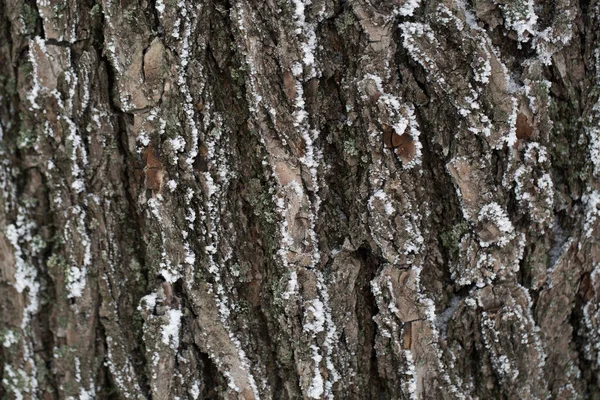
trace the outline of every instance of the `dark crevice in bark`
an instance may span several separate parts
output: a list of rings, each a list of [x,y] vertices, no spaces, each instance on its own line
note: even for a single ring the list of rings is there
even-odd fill
[[[218,366],[214,363],[209,354],[203,352],[198,343],[192,338],[192,342],[187,344],[194,355],[199,367],[196,372],[200,382],[200,399],[219,399],[218,394],[223,391],[227,384],[225,377],[221,372]],[[198,326],[195,322],[199,321],[198,316],[192,302],[190,301],[187,291],[182,286],[181,308],[190,313],[194,321],[190,321],[190,318],[185,318],[182,324],[183,329],[189,329],[189,336],[195,337],[194,328]],[[178,351],[181,352],[186,344],[183,344]],[[184,333],[184,337],[188,333]]]
[[[128,238],[133,241],[134,254],[138,257],[143,267],[147,265],[144,249],[146,245],[143,241],[142,229],[144,225],[138,209],[137,202],[133,197],[132,188],[136,184],[130,180],[135,176],[130,166],[133,162],[129,157],[129,153],[127,149],[128,135],[129,128],[132,124],[132,115],[122,112],[115,104],[113,100],[117,94],[113,91],[117,89],[115,73],[108,60],[105,56],[101,56],[101,60],[107,75],[109,94],[109,105],[117,117],[116,134],[117,136],[115,141],[119,154],[122,158],[122,164],[121,181],[126,202],[129,213],[128,217],[137,222],[134,226],[137,236]],[[147,283],[149,280],[149,272],[147,268],[141,268]],[[97,49],[99,55],[102,54],[102,49]]]
[[[162,27],[160,24],[160,20],[158,11],[156,8],[156,0],[148,0],[147,5],[145,11],[149,24],[151,30],[153,34],[156,34],[159,38],[164,39],[164,32]]]
[[[53,254],[59,254],[60,246],[55,240],[57,236],[57,227],[53,225],[54,216],[49,207],[50,202],[49,193],[50,186],[44,174],[40,174],[44,190],[43,194],[46,199],[43,209],[40,213],[47,219],[41,226],[49,228],[46,232],[39,232],[46,235],[45,240],[50,243],[45,249],[39,258],[39,264],[38,273],[44,282],[42,295],[46,296],[45,303],[43,300],[39,311],[33,320],[37,322],[40,332],[40,338],[43,347],[39,351],[48,371],[52,371],[54,352],[57,343],[55,336],[55,332],[52,331],[52,322],[53,312],[57,306],[61,303],[57,297],[58,288],[48,268],[48,261]],[[50,392],[58,399],[59,386],[54,373],[48,373],[46,382],[47,386],[42,389],[46,392]]]
[[[519,269],[516,273],[516,279],[519,284],[528,289],[530,296],[532,292],[531,286],[532,288],[532,277],[531,272],[528,267],[527,259],[531,251],[528,245],[523,251],[523,255],[519,262]],[[536,307],[535,306],[535,302],[532,296],[532,308]]]
[[[371,249],[363,245],[355,252],[361,266],[355,284],[355,291],[357,295],[355,312],[357,317],[359,334],[358,347],[362,354],[358,358],[358,387],[352,388],[357,391],[359,397],[374,398],[387,398],[390,382],[386,382],[379,373],[378,366],[376,348],[377,326],[373,318],[379,312],[377,304],[371,288],[371,284],[384,260],[374,254]]]
[[[40,36],[43,39],[45,39],[45,31],[43,27],[43,20],[40,15],[40,13],[38,7],[37,1],[33,0],[26,0],[25,3],[26,4],[34,10],[36,14],[35,31],[33,36],[36,34]],[[9,37],[11,37],[10,34]]]
[[[572,342],[577,353],[577,357],[578,367],[582,374],[583,378],[586,382],[584,398],[590,398],[595,399],[600,390],[599,383],[599,376],[596,371],[592,362],[585,356],[588,352],[585,347],[597,345],[594,343],[590,342],[590,338],[586,337],[583,333],[586,328],[585,323],[584,307],[588,301],[594,301],[594,296],[586,299],[586,290],[592,289],[583,287],[584,280],[589,279],[589,274],[587,273],[580,278],[580,283],[578,286],[578,291],[575,297],[573,309],[569,318],[569,322],[572,328]]]
[[[201,383],[201,390],[199,398],[208,399],[219,399],[222,392],[226,384],[225,378],[221,373],[216,365],[206,353],[202,352],[199,348],[195,347],[196,358],[200,367],[198,371]]]
[[[432,212],[431,220],[426,222],[429,229],[433,230],[432,237],[438,238],[437,243],[443,259],[443,276],[435,276],[438,272],[437,265],[432,262],[428,263],[432,268],[424,268],[423,272],[425,276],[423,283],[426,289],[433,290],[429,285],[441,280],[452,284],[450,269],[451,262],[457,262],[457,250],[458,242],[449,247],[441,238],[444,233],[453,232],[457,224],[464,221],[460,211],[459,199],[450,176],[446,171],[445,163],[440,154],[436,152],[429,133],[433,130],[428,126],[428,119],[424,117],[421,107],[415,107],[416,120],[422,128],[422,133],[420,137],[422,148],[422,161],[424,180],[429,183],[425,190],[433,192],[432,198],[438,199]],[[429,275],[433,279],[426,279]],[[436,305],[439,306],[439,300]]]
[[[506,164],[505,166],[503,161],[508,159],[508,155],[511,150],[507,147],[506,149],[500,150],[495,149],[491,150],[491,159],[490,163],[491,167],[491,176],[493,180],[496,187],[503,187],[503,180],[506,168]],[[511,190],[507,190],[509,197],[513,197],[512,194],[513,194]],[[510,211],[506,210],[509,214],[510,216]]]
[[[123,140],[127,140],[127,135],[126,120],[128,119],[126,114],[120,114],[118,128],[121,140],[117,140],[119,151],[123,158],[123,166],[124,168],[122,178],[125,189],[124,192],[126,200],[129,206],[129,218],[136,222],[134,225],[135,236],[125,240],[126,245],[130,244],[134,254],[140,262],[141,268],[141,272],[145,278],[146,286],[136,293],[137,302],[134,302],[133,307],[148,291],[148,286],[152,284],[147,257],[147,252],[146,247],[148,244],[143,241],[143,235],[142,228],[144,224],[140,216],[137,212],[136,203],[130,191],[132,183],[129,180],[132,176],[129,171],[130,169]],[[143,332],[135,330],[135,327],[131,320],[120,318],[127,322],[128,328],[134,331],[138,341],[135,346],[131,346],[131,356],[134,361],[133,364],[137,374],[142,379],[139,383],[144,393],[150,393],[149,379],[146,373],[146,367],[148,360],[146,360],[145,344],[143,341]],[[121,246],[121,255],[123,255],[125,246]],[[129,314],[129,310],[121,310],[127,312],[123,315]],[[133,313],[137,312],[133,309]]]
[[[270,318],[260,307],[256,307],[253,313],[257,316],[258,326],[262,326],[264,335],[256,340],[260,345],[265,345],[270,358],[267,367],[268,380],[271,386],[273,398],[283,398],[285,393],[285,383],[284,379],[291,373],[288,366],[284,365],[278,361],[277,352],[279,345],[275,339],[274,341],[273,328]],[[271,298],[269,304],[273,303]]]
[[[432,192],[431,198],[437,199],[433,208],[430,220],[426,222],[429,229],[433,230],[432,237],[437,238],[437,244],[443,260],[443,274],[439,276],[438,266],[433,262],[426,263],[432,267],[423,269],[424,276],[423,283],[427,289],[434,290],[428,285],[438,281],[447,282],[452,288],[453,284],[451,276],[451,265],[458,262],[458,245],[461,237],[454,238],[457,225],[465,222],[462,214],[458,196],[450,175],[446,172],[446,164],[453,155],[451,150],[448,155],[444,156],[439,145],[433,142],[435,127],[430,124],[429,114],[435,104],[431,102],[431,96],[432,90],[429,83],[418,77],[425,76],[425,71],[421,65],[413,61],[401,44],[401,39],[399,29],[396,33],[397,50],[396,57],[399,65],[403,65],[413,77],[414,81],[430,101],[424,105],[415,105],[415,115],[421,130],[420,141],[422,145],[422,158],[423,180],[428,183],[425,190]],[[437,307],[446,307],[444,299],[433,296]],[[446,240],[447,236],[456,240]]]
[[[575,107],[570,107],[568,99],[561,99],[551,93],[550,97],[553,111],[551,117],[554,122],[553,132],[555,139],[551,136],[550,151],[550,156],[552,164],[551,172],[555,188],[558,193],[568,196],[567,204],[555,204],[555,209],[562,227],[570,231],[574,228],[579,217],[577,213],[572,212],[580,201],[582,183],[580,172],[585,171],[589,158],[578,156],[585,153],[578,143],[578,132],[583,131],[580,119],[580,114]],[[552,86],[562,86],[560,82],[552,82]]]
[[[72,43],[68,41],[61,41],[54,39],[50,38],[52,39],[45,39],[45,44],[54,46],[66,48],[73,49],[74,45],[79,42],[82,42],[83,40],[76,41]]]
[[[476,388],[475,393],[483,398],[507,399],[507,397],[501,394],[502,389],[497,386],[496,378],[492,368],[490,368],[490,353],[485,349],[485,345],[481,336],[480,330],[476,330],[473,339],[473,343],[472,351],[464,356],[471,361],[470,377],[473,379],[473,387]],[[474,323],[478,325],[474,329],[481,329],[482,321],[478,315]],[[494,379],[492,383],[490,386],[490,379]]]
[[[283,377],[288,376],[293,370],[289,364],[279,361],[277,356],[280,346],[280,329],[269,310],[276,307],[278,293],[266,287],[265,282],[272,282],[281,279],[281,271],[277,270],[270,257],[277,252],[276,244],[277,234],[274,220],[275,216],[265,214],[273,205],[265,208],[265,203],[269,202],[268,187],[276,183],[267,181],[261,164],[254,162],[257,158],[240,163],[245,169],[239,173],[246,176],[231,187],[231,198],[236,199],[243,207],[237,211],[247,218],[245,225],[233,227],[236,232],[246,232],[257,242],[253,243],[240,243],[238,250],[242,256],[237,262],[242,264],[250,260],[257,260],[252,264],[262,264],[262,269],[249,271],[252,281],[243,283],[235,282],[231,284],[239,296],[238,305],[243,307],[241,325],[247,325],[248,329],[240,329],[241,332],[246,331],[248,335],[246,346],[256,347],[265,365],[267,376],[274,398],[284,398],[285,384]],[[251,135],[249,141],[236,142],[238,154],[247,154],[260,145]],[[241,137],[249,137],[249,132],[243,128]],[[262,275],[260,280],[255,279],[256,274]],[[255,300],[258,295],[261,306]],[[240,224],[239,219],[235,224]]]
[[[278,361],[277,353],[283,339],[275,338],[272,332],[279,330],[278,321],[273,319],[272,314],[263,311],[278,307],[274,304],[278,293],[261,286],[263,282],[277,281],[281,273],[274,268],[269,257],[276,253],[276,231],[273,219],[276,215],[267,215],[274,207],[267,189],[276,183],[265,171],[260,156],[250,157],[261,145],[255,136],[248,130],[247,123],[249,117],[245,80],[237,77],[237,73],[241,68],[241,57],[235,50],[231,50],[230,44],[234,42],[229,12],[212,12],[215,18],[211,19],[211,35],[207,41],[205,55],[207,75],[213,77],[208,83],[211,87],[207,91],[217,94],[213,99],[216,111],[225,118],[221,129],[228,131],[231,149],[227,156],[229,165],[233,165],[240,177],[237,182],[232,182],[227,197],[231,199],[231,204],[243,204],[243,208],[236,212],[245,216],[245,225],[233,228],[239,234],[244,231],[254,239],[250,242],[239,243],[238,252],[247,253],[246,261],[256,259],[261,261],[253,262],[262,266],[259,271],[247,271],[250,281],[243,284],[237,283],[230,275],[230,271],[223,269],[222,278],[225,282],[231,279],[234,290],[231,297],[241,308],[240,312],[231,317],[231,324],[235,331],[245,332],[246,337],[240,336],[244,348],[257,348],[265,366],[269,384],[274,398],[283,398],[286,392],[286,386],[283,378],[293,373],[293,368],[287,363]],[[263,307],[254,306],[253,299],[256,295],[258,291]],[[254,356],[257,352],[247,352],[251,365],[258,362]],[[231,10],[230,2],[222,2],[222,7],[226,10]],[[258,282],[254,277],[258,272],[263,278]],[[234,226],[244,220],[235,219]],[[207,281],[212,281],[213,277],[207,277]],[[256,246],[261,248],[252,250]]]
[[[478,289],[478,287],[474,284],[470,284],[468,285],[460,286],[453,292],[455,296],[457,296],[462,299],[464,299],[470,296],[471,296],[472,291]]]
[[[97,381],[91,383],[100,389],[96,394],[97,398],[111,400],[119,400],[122,398],[119,393],[119,391],[114,381],[108,365],[109,360],[107,358],[109,352],[108,348],[106,330],[100,318],[96,328],[96,355],[104,357],[100,367],[100,372],[97,376]],[[142,394],[149,398],[150,398],[147,391]]]
[[[132,189],[136,183],[131,181],[135,175],[131,170],[132,161],[129,156],[127,145],[129,128],[132,124],[133,116],[120,110],[113,100],[119,96],[116,92],[118,89],[115,71],[103,51],[104,40],[103,36],[96,44],[96,49],[100,62],[100,66],[103,66],[106,73],[109,106],[116,117],[116,133],[115,142],[117,146],[118,152],[122,159],[122,170],[120,175],[126,208],[128,212],[127,219],[136,222],[127,228],[134,228],[135,234],[130,236],[123,232],[124,240],[118,247],[123,261],[129,259],[124,250],[130,245],[134,255],[140,261],[141,271],[145,279],[146,284],[150,284],[148,264],[146,257],[146,243],[144,243],[142,230],[145,225],[138,211],[137,203],[133,196]],[[146,370],[147,361],[145,354],[145,345],[142,338],[144,333],[136,329],[132,319],[125,317],[133,312],[135,315],[136,310],[124,310],[121,306],[118,312],[126,318],[120,318],[121,329],[129,333],[133,332],[138,341],[129,347],[132,364],[138,378],[138,383],[144,395],[148,397],[150,392],[150,385]],[[138,302],[147,291],[147,287],[133,294]],[[113,300],[119,303],[119,298]]]

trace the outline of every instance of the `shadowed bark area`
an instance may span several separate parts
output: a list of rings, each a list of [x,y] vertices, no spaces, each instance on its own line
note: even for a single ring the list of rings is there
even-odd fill
[[[0,0],[0,397],[11,399],[346,399],[594,399],[600,397],[600,180],[600,5],[599,1],[468,0],[290,0],[179,0]]]

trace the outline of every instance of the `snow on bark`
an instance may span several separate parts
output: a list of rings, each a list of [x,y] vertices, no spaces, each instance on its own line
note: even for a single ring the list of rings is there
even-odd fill
[[[437,3],[423,0],[330,2],[314,0],[268,2],[158,1],[145,4],[108,0],[97,3],[36,1],[0,6],[0,62],[10,67],[0,82],[0,303],[0,339],[5,357],[1,386],[14,398],[206,398],[210,397],[269,398],[575,398],[591,391],[600,367],[598,348],[598,257],[600,144],[598,8],[571,1],[516,0]]]

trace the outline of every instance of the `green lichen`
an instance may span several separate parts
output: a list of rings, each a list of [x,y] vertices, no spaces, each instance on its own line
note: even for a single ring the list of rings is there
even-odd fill
[[[275,205],[265,183],[256,178],[251,178],[245,185],[245,190],[242,197],[249,203],[253,214],[257,219],[261,231],[264,235],[263,237],[266,250],[273,251],[277,248],[276,231],[276,227],[277,217],[275,211]]]
[[[7,347],[11,347],[13,344],[18,343],[20,336],[19,332],[11,330],[12,329],[2,328],[4,329],[0,329],[0,345],[4,345],[5,349]]]
[[[68,327],[68,317],[62,315],[57,318],[57,326],[61,329],[62,329],[66,330]]]
[[[1,383],[5,390],[10,393],[14,393],[16,395],[13,397],[6,396],[6,398],[23,398],[23,392],[28,390],[29,382],[26,373],[21,369],[16,369],[9,365],[5,365],[4,371]]]
[[[46,363],[46,361],[38,352],[33,356],[35,357],[36,371],[36,376],[38,383],[44,383],[44,382],[48,383],[48,380],[52,378],[51,374]]]
[[[21,25],[21,34],[25,35],[34,34],[35,30],[39,16],[37,10],[26,3],[22,3],[21,5],[18,19]]]
[[[250,179],[247,185],[248,194],[247,196],[247,200],[250,204],[254,215],[264,220],[268,224],[273,224],[275,221],[274,206],[271,197],[263,186],[260,180],[255,178],[256,179]]]
[[[456,256],[458,255],[458,250],[461,238],[467,233],[469,229],[469,225],[465,220],[453,226],[450,230],[440,233],[439,238],[440,242],[444,248],[448,250],[451,255]]]
[[[353,25],[356,21],[356,19],[351,11],[348,10],[346,11],[340,15],[340,17],[336,19],[335,24],[337,30],[340,35],[344,34],[349,27]]]
[[[59,19],[62,17],[64,12],[67,8],[67,3],[65,2],[56,2],[52,7],[52,9],[54,13],[56,18]]]
[[[52,254],[48,259],[46,264],[48,269],[48,272],[52,275],[60,274],[64,275],[68,274],[69,266],[65,259],[60,255]]]
[[[237,278],[238,277],[240,276],[241,267],[240,266],[238,262],[231,264],[230,269],[232,275]]]
[[[132,326],[136,335],[139,339],[142,339],[139,343],[143,343],[143,333],[144,320],[142,315],[139,311],[135,313],[134,312],[132,319]]]
[[[40,254],[45,249],[47,245],[40,235],[36,235],[31,239],[30,243],[33,256],[34,255]]]
[[[0,76],[0,82],[1,82],[5,92],[6,92],[8,96],[13,96],[17,94],[17,87],[15,78],[12,76],[6,76],[4,77]]]
[[[158,233],[153,232],[149,234],[146,242],[145,251],[146,251],[145,258],[147,261],[147,267],[151,275],[159,275],[160,268],[160,264],[163,260],[162,251],[162,246],[163,246],[161,238]],[[154,226],[151,230],[153,229],[157,232],[159,232],[161,228],[158,226]]]
[[[146,291],[147,283],[146,278],[143,273],[143,269],[141,264],[135,259],[132,259],[129,265],[129,270],[130,270],[134,280],[137,284],[139,288],[142,293]]]
[[[53,348],[55,349],[54,350],[53,354],[55,359],[58,359],[69,358],[75,353],[75,349],[72,348],[66,345],[62,345],[58,347]]]
[[[19,76],[26,77],[32,77],[33,71],[33,65],[31,62],[25,61],[18,68],[19,72],[18,73]]]
[[[165,124],[164,137],[172,139],[179,136],[182,130],[181,124],[175,116],[178,113],[174,112],[165,118]]]
[[[98,16],[100,16],[102,12],[102,8],[100,4],[95,4],[92,8],[89,13],[91,19],[93,19]]]
[[[566,102],[559,101],[555,98],[551,98],[549,110],[553,124],[552,128],[549,148],[554,172],[561,177],[559,181],[565,183],[569,191],[575,196],[577,196],[582,183],[588,180],[592,169],[592,164],[589,157],[580,157],[579,155],[588,153],[588,137],[582,133],[584,130],[584,121],[580,118],[577,103],[572,101]],[[560,191],[560,187],[561,183],[556,187]],[[573,92],[572,97],[577,97]]]
[[[127,9],[128,10],[124,10],[122,14],[124,20],[130,23],[134,22],[136,19],[136,15],[135,15],[133,10]]]
[[[357,156],[359,153],[356,147],[356,143],[355,143],[354,139],[350,138],[345,140],[344,141],[344,153],[352,157]]]
[[[287,276],[283,276],[278,279],[272,279],[270,286],[270,292],[272,293],[273,301],[273,305],[284,310],[288,302],[282,295],[287,291],[287,288],[289,279],[289,275]]]
[[[37,140],[37,136],[36,132],[32,129],[22,127],[19,131],[17,139],[17,147],[20,149],[25,149],[33,147]]]
[[[72,397],[73,397],[79,393],[80,389],[80,384],[75,380],[71,377],[67,378],[62,384],[62,389],[67,396]]]
[[[57,234],[52,237],[51,242],[56,246],[61,246],[65,244],[66,242],[64,236],[60,235],[61,234]]]
[[[38,205],[38,200],[34,198],[32,198],[22,199],[22,203],[25,208],[29,210],[34,210]]]
[[[279,350],[279,354],[278,352],[280,362],[285,363],[291,362],[293,359],[293,352],[291,349],[287,348],[280,347]]]

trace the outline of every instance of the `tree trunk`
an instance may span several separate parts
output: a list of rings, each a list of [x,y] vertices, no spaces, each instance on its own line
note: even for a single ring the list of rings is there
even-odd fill
[[[313,399],[330,398],[353,399],[599,399],[600,369],[600,1],[596,0],[289,0],[99,0],[0,0],[0,397],[11,399]]]

